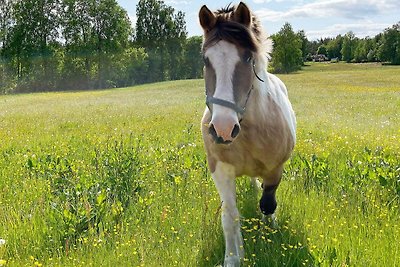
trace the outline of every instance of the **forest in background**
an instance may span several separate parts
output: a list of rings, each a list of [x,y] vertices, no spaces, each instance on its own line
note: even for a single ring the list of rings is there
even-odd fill
[[[165,80],[196,78],[201,76],[202,64],[200,53],[201,37],[188,37],[186,27],[184,14],[166,5],[161,1],[140,1],[137,7],[138,20],[134,29],[126,11],[113,0],[0,0],[0,93],[9,93],[64,90],[83,90],[121,87]]]
[[[0,94],[46,91],[75,90],[86,90],[121,87],[160,81],[197,78],[201,78],[203,65],[200,48],[202,40],[201,36],[189,37],[186,29],[185,14],[158,0],[139,0],[136,11],[137,21],[134,27],[130,21],[126,11],[114,0],[0,0]],[[279,32],[271,36],[274,42],[273,59],[270,70],[274,72],[288,73],[300,69],[304,61],[312,60],[315,55],[325,55],[326,60],[334,58],[348,62],[368,62],[375,61],[393,64],[400,64],[400,22],[374,37],[358,38],[351,32],[343,36],[312,41],[307,39],[304,31],[294,32],[290,24],[286,23]]]

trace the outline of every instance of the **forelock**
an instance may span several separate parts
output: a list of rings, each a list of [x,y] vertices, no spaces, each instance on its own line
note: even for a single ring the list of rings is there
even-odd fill
[[[238,22],[234,21],[234,12],[237,7],[229,5],[226,7],[218,10],[214,13],[217,19],[215,27],[209,32],[205,35],[203,45],[203,50],[221,40],[224,40],[246,49],[248,49],[254,52],[258,52],[263,44],[264,40],[263,34],[260,23],[256,17],[252,14],[252,24],[248,27]]]

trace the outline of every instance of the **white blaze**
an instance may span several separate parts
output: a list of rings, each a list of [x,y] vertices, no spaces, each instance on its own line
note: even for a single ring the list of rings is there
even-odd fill
[[[226,41],[222,40],[216,44],[209,48],[205,53],[205,55],[209,60],[215,71],[216,77],[216,88],[213,97],[225,100],[230,102],[235,103],[233,89],[233,77],[236,65],[241,60],[237,49],[235,45]],[[231,139],[231,135],[234,125],[238,123],[238,117],[236,111],[220,105],[213,104],[212,110],[213,109],[211,122],[215,127],[218,134],[226,140]]]

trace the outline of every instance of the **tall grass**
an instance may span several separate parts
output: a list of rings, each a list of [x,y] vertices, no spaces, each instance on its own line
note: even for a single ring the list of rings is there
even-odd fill
[[[6,243],[0,246],[0,266],[215,266],[223,262],[224,245],[220,222],[220,207],[219,198],[208,171],[200,135],[199,124],[204,105],[203,81],[190,80],[103,91],[0,96],[0,236]],[[397,266],[400,261],[400,219],[399,215],[400,191],[399,117],[400,95],[398,68],[374,65],[314,64],[298,73],[281,77],[287,85],[298,119],[298,143],[292,158],[286,165],[284,179],[278,191],[278,229],[271,229],[261,221],[257,205],[260,196],[246,177],[238,178],[237,190],[246,255],[243,266]]]

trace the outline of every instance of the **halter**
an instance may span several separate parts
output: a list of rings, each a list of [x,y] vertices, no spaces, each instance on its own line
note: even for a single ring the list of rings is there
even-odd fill
[[[208,96],[206,90],[206,104],[210,111],[211,112],[210,104],[214,104],[222,106],[229,108],[233,110],[242,117],[240,120],[241,121],[246,110],[247,103],[249,99],[251,93],[254,87],[253,85],[252,85],[249,91],[248,91],[244,106],[242,107],[239,106],[235,103],[222,99],[213,97],[214,96]],[[260,82],[264,82],[264,80],[259,77],[255,70],[255,60],[253,60],[253,71],[255,76]]]

